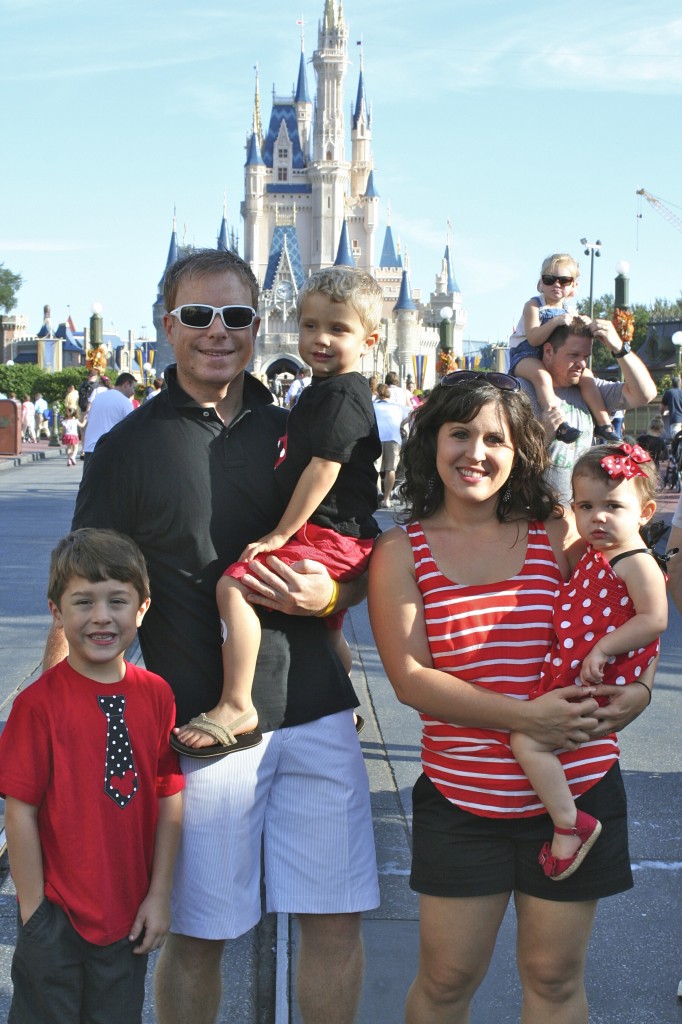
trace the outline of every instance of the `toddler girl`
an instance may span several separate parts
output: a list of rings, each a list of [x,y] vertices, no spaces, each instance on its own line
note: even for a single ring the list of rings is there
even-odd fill
[[[521,319],[510,339],[510,373],[522,378],[533,384],[539,404],[545,413],[557,405],[551,376],[541,362],[543,347],[558,326],[570,324],[574,317],[567,304],[567,300],[576,294],[579,271],[577,262],[568,254],[553,254],[543,261],[538,287],[539,294],[526,302]],[[619,438],[612,428],[610,417],[590,370],[584,369],[579,384],[581,394],[595,421],[595,435],[608,442],[617,442]],[[556,432],[556,439],[565,443],[574,443],[580,435],[580,430],[563,421]],[[590,318],[580,317],[586,324]]]
[[[658,654],[660,634],[667,628],[666,579],[638,533],[655,514],[656,469],[650,455],[635,444],[594,446],[577,460],[573,473],[573,506],[577,528],[588,549],[559,593],[554,616],[555,639],[544,665],[539,685],[529,694],[532,699],[552,689],[569,686],[638,684],[650,689],[639,677]],[[511,749],[554,823],[553,843],[545,843],[538,859],[546,876],[558,881],[574,874],[600,834],[601,822],[575,807],[561,763],[551,748],[521,733],[510,734]],[[613,735],[604,742],[616,741]]]
[[[67,407],[65,417],[62,423],[62,431],[63,429],[62,442],[66,446],[67,461],[66,466],[76,466],[76,461],[75,457],[77,452],[79,440],[79,428],[81,424],[77,418],[73,409]]]

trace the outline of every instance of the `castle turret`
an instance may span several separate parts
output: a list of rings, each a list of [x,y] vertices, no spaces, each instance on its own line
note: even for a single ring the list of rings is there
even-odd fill
[[[344,219],[338,248],[335,260],[334,265],[341,266],[356,267],[351,250],[349,239],[347,221]]]
[[[227,211],[227,205],[226,196],[224,196],[223,209],[223,214],[217,240],[217,250],[225,252],[229,251],[228,230],[226,215]]]
[[[368,178],[372,169],[372,149],[371,112],[366,100],[362,57],[361,53],[359,78],[355,105],[352,115],[351,144],[351,197],[362,197],[366,192]]]
[[[402,277],[399,296],[394,308],[396,326],[397,356],[399,364],[401,381],[412,371],[412,356],[418,354],[420,350],[418,316],[417,306],[412,296],[408,270],[404,269],[402,273]]]
[[[166,271],[171,266],[180,258],[180,248],[178,244],[176,216],[174,211],[171,238],[164,272],[158,284],[157,297],[153,307],[153,322],[156,333],[156,366],[158,370],[163,370],[170,363],[174,361],[173,351],[168,341],[163,324],[163,316],[166,311],[163,293],[163,283]]]
[[[349,174],[349,165],[345,159],[345,130],[343,108],[343,82],[348,62],[347,51],[348,29],[344,20],[340,0],[325,0],[324,13],[318,29],[318,47],[313,56],[313,64],[317,79],[317,86],[314,119],[313,160],[309,175],[312,188],[312,233],[316,246],[310,257],[313,270],[331,264],[335,257],[336,241],[339,237],[345,214],[345,196]]]
[[[310,161],[310,156],[312,129],[312,104],[308,90],[304,52],[304,39],[302,30],[301,37],[301,50],[298,77],[294,100],[297,117],[300,143],[306,162]]]
[[[256,78],[252,130],[247,143],[247,153],[245,165],[245,198],[241,205],[241,212],[244,222],[244,257],[258,278],[259,263],[265,254],[261,252],[260,240],[261,236],[260,222],[263,215],[266,174],[266,167],[261,153],[262,137],[258,73],[256,69]]]

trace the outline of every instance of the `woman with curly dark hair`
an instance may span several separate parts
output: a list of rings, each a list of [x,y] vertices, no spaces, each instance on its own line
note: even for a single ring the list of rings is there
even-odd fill
[[[565,516],[542,476],[547,464],[544,434],[515,378],[503,374],[457,371],[445,376],[416,414],[404,450],[406,527],[389,530],[374,547],[369,582],[370,615],[379,653],[399,700],[419,710],[422,720],[422,773],[413,791],[413,856],[411,885],[420,895],[420,961],[406,1004],[406,1024],[467,1024],[472,997],[486,974],[507,906],[513,893],[518,927],[517,956],[524,1001],[523,1024],[586,1024],[584,963],[598,898],[631,888],[624,793],[617,760],[603,758],[603,737],[624,727],[644,709],[645,687],[566,687],[528,701],[553,637],[552,618],[555,594],[583,551],[571,516]],[[538,844],[552,838],[552,822],[514,758],[508,739],[511,729],[554,744],[579,807],[603,821],[603,831],[581,871],[556,886],[538,864]],[[594,696],[607,696],[610,702],[601,708]]]

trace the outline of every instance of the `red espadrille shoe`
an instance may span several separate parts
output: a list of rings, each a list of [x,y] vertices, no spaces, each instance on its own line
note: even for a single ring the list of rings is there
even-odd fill
[[[574,873],[581,864],[599,836],[602,828],[601,823],[595,818],[577,809],[576,825],[570,829],[555,827],[554,831],[562,835],[578,836],[582,843],[572,857],[561,859],[554,856],[551,852],[551,844],[548,842],[544,844],[538,859],[546,876],[556,881],[564,880]]]

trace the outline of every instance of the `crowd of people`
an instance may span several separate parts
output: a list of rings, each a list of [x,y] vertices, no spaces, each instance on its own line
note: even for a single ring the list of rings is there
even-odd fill
[[[573,317],[564,304],[577,287],[577,264],[563,253],[550,257],[519,325],[515,375],[457,369],[420,397],[411,382],[365,380],[358,361],[377,342],[382,294],[370,274],[340,267],[313,273],[298,296],[299,352],[305,365],[279,403],[269,384],[248,373],[259,327],[257,281],[248,265],[232,252],[196,249],[167,268],[164,327],[175,358],[159,395],[131,414],[129,375],[121,374],[112,390],[68,403],[77,423],[87,413],[85,466],[70,533],[53,552],[48,593],[53,620],[41,679],[17,699],[0,742],[0,791],[7,799],[7,836],[21,919],[13,969],[15,1023],[86,1018],[92,1004],[116,1005],[116,1021],[139,1022],[147,952],[163,947],[154,976],[159,1024],[214,1024],[221,997],[220,963],[225,943],[251,929],[261,916],[261,847],[267,910],[298,915],[301,936],[296,993],[304,1024],[353,1024],[365,971],[360,916],[380,903],[371,809],[341,613],[367,596],[378,651],[398,700],[415,708],[422,720],[421,774],[414,786],[412,887],[420,897],[420,958],[404,1011],[407,1024],[467,1024],[471,999],[487,973],[507,904],[515,902],[525,1024],[586,1024],[588,1011],[583,972],[598,900],[632,887],[624,794],[617,737],[651,701],[659,636],[666,626],[665,582],[638,533],[655,512],[654,459],[644,447],[620,441],[604,418],[651,401],[657,390],[645,366],[607,321]],[[622,368],[621,382],[603,382],[586,372],[593,340],[602,340]],[[397,480],[401,494],[400,523],[380,535],[375,509],[391,507]],[[125,663],[124,651],[138,629],[146,671]],[[50,751],[59,748],[59,771],[50,772]],[[84,759],[96,769],[81,789]],[[71,828],[77,803],[82,833]]]

